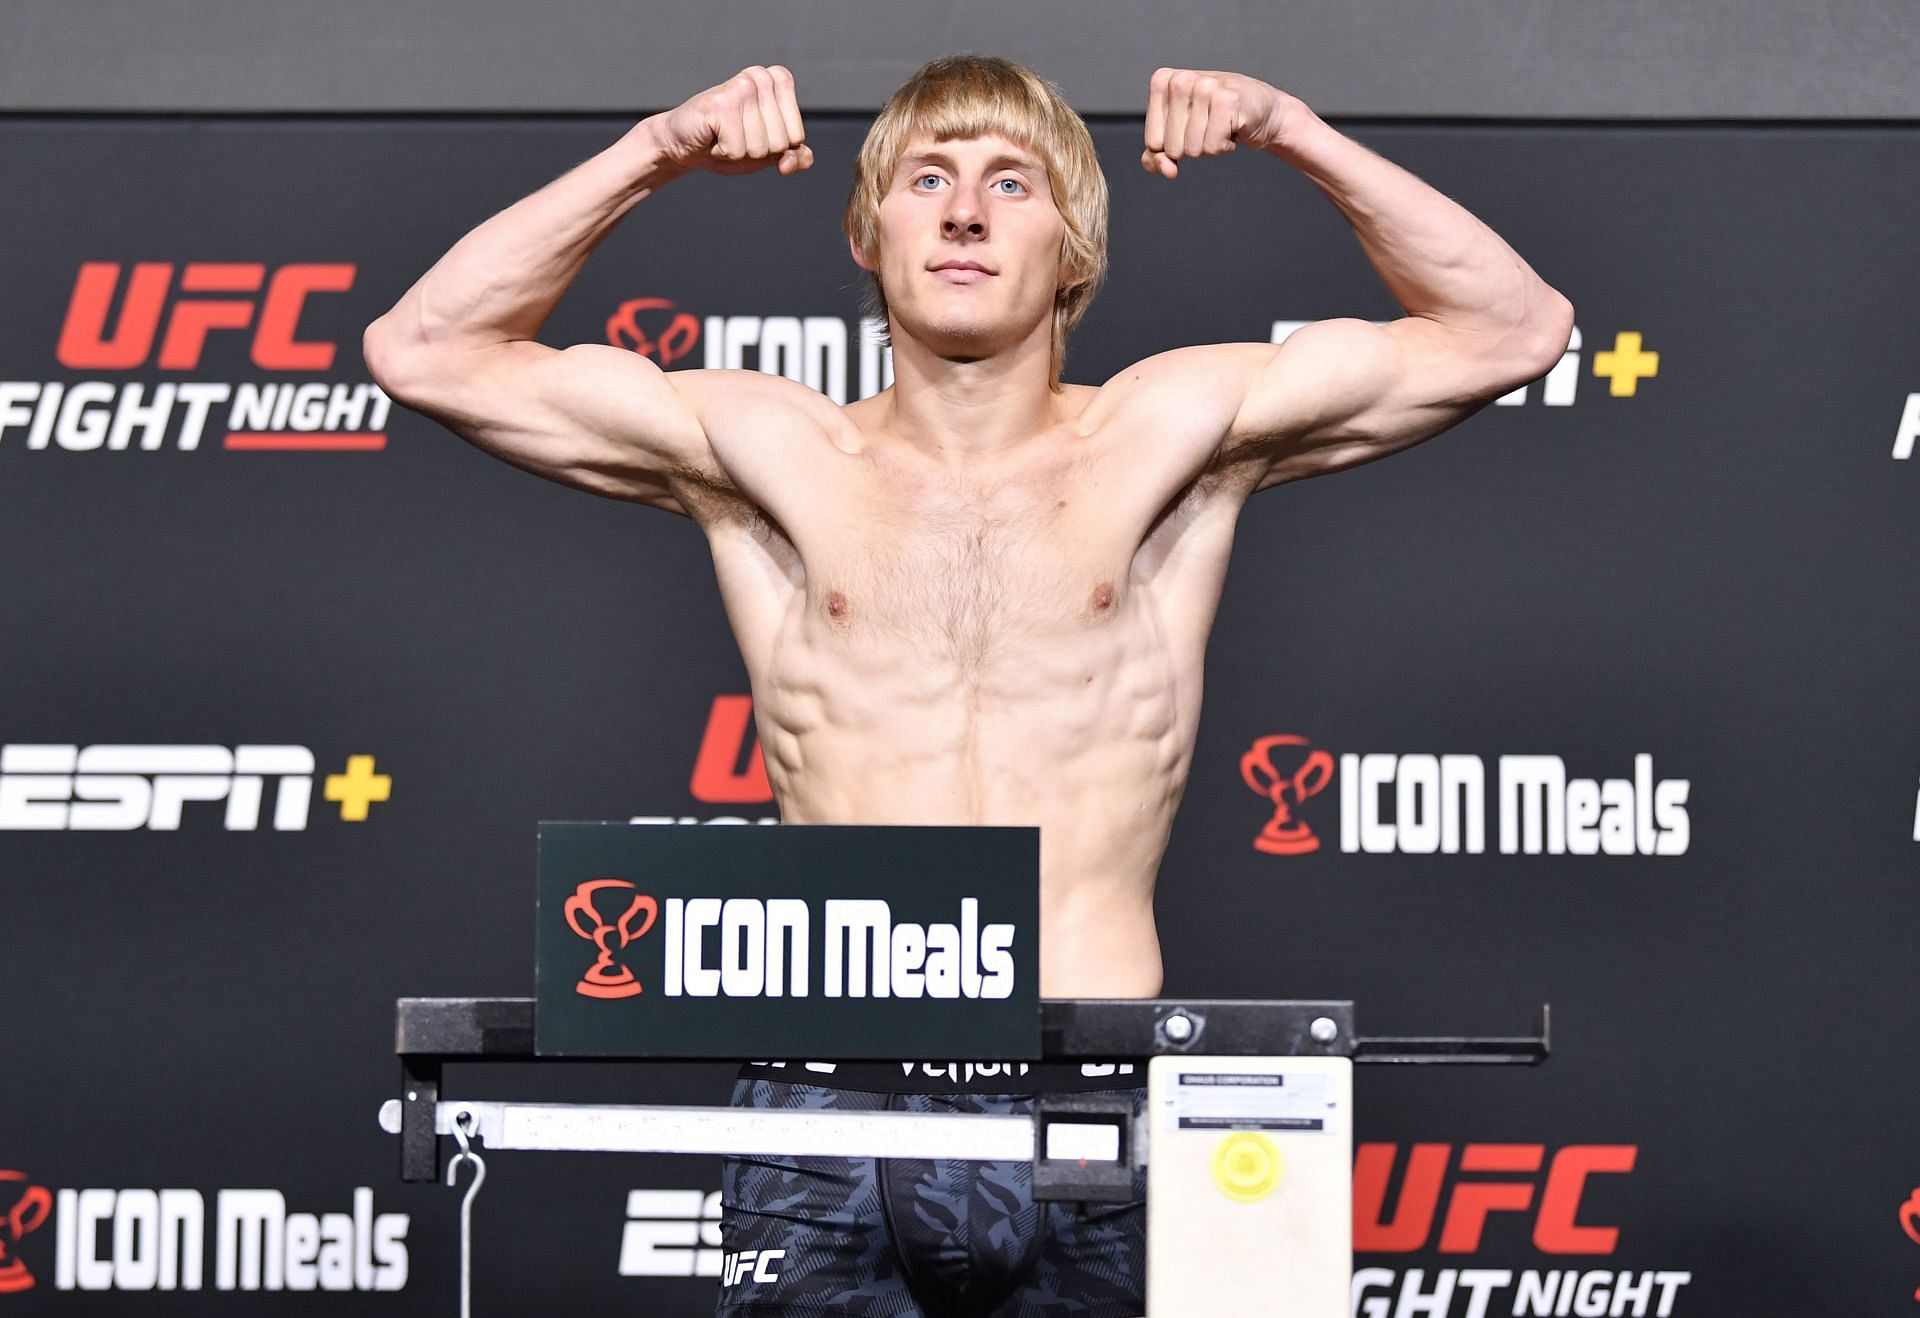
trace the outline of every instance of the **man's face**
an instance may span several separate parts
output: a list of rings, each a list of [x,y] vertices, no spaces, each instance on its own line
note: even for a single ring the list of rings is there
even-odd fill
[[[1037,152],[998,136],[940,142],[920,134],[909,140],[879,206],[878,271],[893,321],[919,342],[945,357],[975,359],[1007,350],[1043,324],[1051,325],[1065,224],[1050,190],[1047,172]]]

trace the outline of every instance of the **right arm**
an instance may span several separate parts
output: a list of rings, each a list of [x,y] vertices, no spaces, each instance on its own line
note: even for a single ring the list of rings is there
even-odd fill
[[[780,67],[752,69],[632,128],[619,142],[469,232],[363,334],[363,356],[377,384],[395,400],[435,418],[490,454],[542,476],[594,492],[686,512],[670,487],[676,477],[733,486],[708,442],[709,413],[741,392],[764,400],[779,384],[739,379],[757,373],[693,371],[668,373],[639,353],[592,342],[554,350],[534,338],[597,244],[630,209],[691,168],[738,175],[776,164],[784,175],[811,165],[789,73]]]

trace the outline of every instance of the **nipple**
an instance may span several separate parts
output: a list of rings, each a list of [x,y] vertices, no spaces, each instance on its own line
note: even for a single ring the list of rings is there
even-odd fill
[[[1092,606],[1097,611],[1104,611],[1111,607],[1114,593],[1111,583],[1103,582],[1095,586],[1091,599]]]
[[[827,602],[827,611],[829,616],[837,620],[846,618],[849,610],[848,602],[844,594],[837,590],[830,592]]]

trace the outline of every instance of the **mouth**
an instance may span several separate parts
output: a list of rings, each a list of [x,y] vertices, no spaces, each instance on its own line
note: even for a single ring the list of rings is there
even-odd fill
[[[955,284],[971,284],[981,282],[994,276],[994,272],[977,262],[969,261],[948,261],[932,267],[931,272],[944,281]]]

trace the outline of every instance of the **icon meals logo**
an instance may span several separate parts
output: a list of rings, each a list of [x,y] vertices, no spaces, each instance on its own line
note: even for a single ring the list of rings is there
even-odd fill
[[[691,351],[701,337],[699,319],[688,312],[678,311],[673,302],[664,298],[642,297],[623,302],[609,318],[606,327],[609,344],[628,349],[653,360],[664,369]],[[647,326],[654,328],[650,335]]]
[[[289,1212],[286,1195],[275,1189],[99,1188],[49,1190],[18,1171],[0,1170],[0,1294],[26,1292],[50,1280],[54,1291],[198,1291],[208,1287],[223,1291],[366,1291],[403,1289],[407,1281],[409,1214],[376,1212],[372,1188],[354,1187],[350,1211]],[[53,1254],[51,1274],[35,1275],[21,1256],[22,1238],[50,1225],[32,1244]]]
[[[1272,803],[1273,813],[1252,842],[1255,850],[1294,856],[1318,850],[1321,840],[1297,812],[1338,777],[1341,852],[1377,854],[1479,854],[1487,851],[1488,769],[1481,756],[1457,754],[1342,753],[1337,759],[1302,736],[1281,734],[1258,737],[1240,759],[1244,785]],[[1501,854],[1680,855],[1690,846],[1689,779],[1655,779],[1652,754],[1635,754],[1632,777],[1597,779],[1569,776],[1564,759],[1553,755],[1508,755],[1497,757],[1496,793],[1498,849]]]
[[[600,955],[575,988],[581,996],[609,999],[630,997],[643,992],[642,985],[629,967],[615,963],[617,954],[652,928],[658,914],[658,906],[653,897],[637,893],[633,884],[618,879],[602,878],[582,883],[564,906],[563,914],[574,932],[595,943]],[[594,905],[594,894],[607,890],[623,890],[631,895],[625,910],[612,925],[603,920]],[[631,922],[644,912],[644,921],[636,929]],[[609,939],[617,935],[618,942],[610,947]]]
[[[830,397],[835,403],[872,396],[893,383],[892,359],[885,342],[886,322],[867,316],[855,322],[833,315],[697,315],[668,298],[646,295],[621,301],[606,320],[606,342],[654,360],[663,370],[690,358],[698,348],[700,363],[707,369],[752,369],[789,378]]]
[[[53,1196],[46,1187],[29,1183],[26,1173],[15,1170],[0,1170],[0,1185],[6,1185],[10,1191],[17,1185],[21,1191],[6,1208],[4,1217],[0,1219],[0,1293],[13,1293],[33,1289],[37,1280],[16,1252],[22,1238],[45,1224],[53,1208]]]
[[[628,998],[644,992],[640,979],[621,955],[651,929],[664,906],[661,992],[668,997],[811,997],[860,997],[1005,999],[1012,995],[1015,979],[1012,923],[980,923],[978,898],[962,898],[957,923],[894,921],[889,903],[881,899],[829,899],[822,903],[824,951],[821,977],[813,978],[813,904],[801,898],[667,898],[663,905],[619,878],[598,878],[579,884],[562,911],[570,929],[600,952],[574,989],[579,995],[604,999]]]
[[[1287,733],[1258,738],[1240,760],[1241,775],[1247,786],[1272,801],[1276,811],[1254,842],[1255,848],[1272,854],[1304,854],[1317,850],[1321,842],[1306,823],[1294,817],[1289,800],[1295,805],[1320,792],[1334,776],[1333,756],[1323,750],[1305,751],[1303,762],[1286,774],[1274,764],[1276,755],[1284,759],[1301,754],[1293,749],[1308,747],[1308,739]]]
[[[1899,1225],[1908,1238],[1920,1245],[1920,1186],[1916,1186],[1907,1201],[1901,1205],[1898,1211]],[[1920,1302],[1920,1289],[1915,1289],[1914,1299]]]

